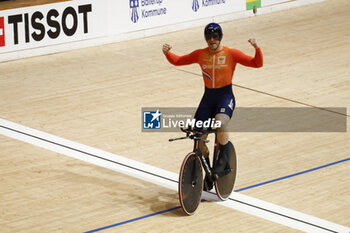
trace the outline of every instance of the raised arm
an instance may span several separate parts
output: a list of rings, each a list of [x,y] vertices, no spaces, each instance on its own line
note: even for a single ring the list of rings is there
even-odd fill
[[[170,50],[172,47],[168,44],[164,44],[162,50],[166,57],[168,61],[172,64],[177,66],[193,64],[193,63],[197,63],[198,59],[198,54],[199,54],[197,50],[192,52],[192,53],[182,56],[179,56],[175,54],[170,52]]]
[[[245,66],[257,68],[259,68],[263,66],[263,56],[261,50],[257,44],[255,39],[249,39],[248,41],[255,49],[255,56],[253,57],[249,56],[238,50],[232,49],[230,51],[233,58],[235,62],[239,63]]]

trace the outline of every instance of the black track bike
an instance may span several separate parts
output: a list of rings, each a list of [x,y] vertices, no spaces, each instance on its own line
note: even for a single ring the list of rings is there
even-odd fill
[[[180,128],[187,135],[184,137],[169,139],[169,141],[173,141],[185,139],[192,139],[194,143],[193,151],[187,154],[184,159],[180,169],[178,187],[178,191],[180,203],[183,210],[187,215],[192,215],[198,207],[202,196],[204,173],[214,182],[216,193],[220,200],[227,200],[232,192],[236,178],[237,166],[236,153],[233,145],[230,141],[230,156],[229,163],[231,170],[228,174],[222,177],[219,177],[213,174],[212,169],[205,159],[199,148],[199,142],[202,141],[207,144],[210,141],[201,137],[206,134],[215,133],[214,155],[213,162],[213,168],[218,158],[218,150],[219,148],[217,140],[217,130],[212,130],[184,129]]]

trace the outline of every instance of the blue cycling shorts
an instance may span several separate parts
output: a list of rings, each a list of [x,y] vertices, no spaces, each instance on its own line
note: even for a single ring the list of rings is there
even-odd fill
[[[215,118],[215,114],[222,113],[228,115],[231,119],[235,105],[235,98],[232,91],[232,84],[220,88],[212,89],[205,87],[205,91],[200,103],[195,114],[195,120],[205,121],[209,119]]]

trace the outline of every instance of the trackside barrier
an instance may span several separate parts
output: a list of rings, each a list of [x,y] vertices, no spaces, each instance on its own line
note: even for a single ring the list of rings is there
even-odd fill
[[[48,54],[116,42],[139,38],[202,26],[212,21],[219,22],[228,21],[255,15],[251,10],[254,6],[258,8],[258,15],[312,3],[320,2],[326,0],[297,0],[293,1],[285,0],[158,0],[75,0],[69,1],[0,11],[0,62],[34,56]]]

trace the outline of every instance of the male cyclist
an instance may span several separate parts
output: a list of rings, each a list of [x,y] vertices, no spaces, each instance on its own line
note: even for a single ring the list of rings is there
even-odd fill
[[[219,145],[219,157],[217,162],[212,172],[219,177],[225,176],[230,171],[229,162],[230,149],[232,145],[229,139],[229,135],[227,131],[228,123],[232,116],[235,105],[235,99],[232,90],[232,79],[235,69],[237,63],[247,66],[258,68],[263,66],[263,56],[261,51],[257,44],[255,39],[249,39],[248,41],[255,49],[255,56],[251,57],[236,49],[232,49],[221,45],[223,34],[222,29],[218,23],[209,23],[204,30],[204,36],[207,43],[208,47],[196,50],[184,56],[179,56],[170,52],[171,46],[168,44],[164,44],[162,49],[168,61],[172,64],[177,66],[198,63],[201,67],[205,88],[204,94],[195,114],[195,120],[205,121],[213,118],[217,121],[221,121],[221,127],[218,129],[217,138]],[[201,141],[199,146],[209,165],[209,151],[206,145]],[[204,183],[204,190],[208,191],[212,189],[213,185],[210,178],[206,177]],[[205,134],[204,138],[208,137]]]

